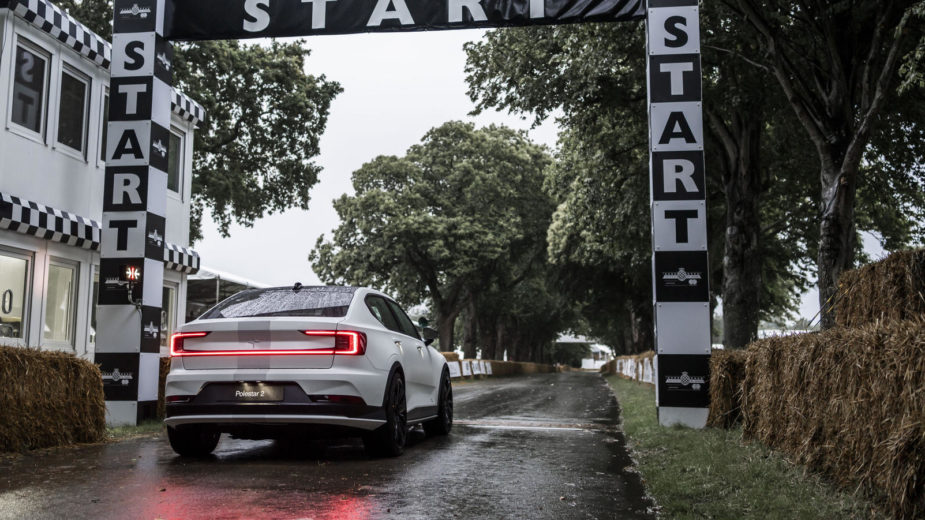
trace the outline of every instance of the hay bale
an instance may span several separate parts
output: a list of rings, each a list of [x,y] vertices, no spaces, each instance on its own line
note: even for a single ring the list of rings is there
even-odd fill
[[[459,361],[460,361],[460,358],[457,352],[441,352],[441,354],[445,357],[448,362]]]
[[[835,319],[838,326],[855,327],[878,321],[890,321],[912,319],[925,314],[925,248],[895,253],[882,260],[842,274],[839,280],[839,288],[835,302]]]
[[[649,384],[654,384],[654,361],[656,355],[654,351],[647,351],[639,354],[621,356],[617,357],[605,366],[612,365],[612,372],[621,378],[628,379]],[[651,370],[652,382],[646,381],[646,369],[647,363]]]
[[[744,436],[784,452],[794,461],[825,473],[846,488],[863,490],[897,518],[920,518],[925,516],[925,350],[925,318],[847,328],[835,328],[824,332],[773,338],[753,343],[748,350],[742,406]]]
[[[741,408],[742,388],[745,378],[745,369],[747,358],[747,351],[741,350],[717,350],[713,352],[710,362],[710,405],[707,426],[729,429],[741,421]]]
[[[170,370],[171,362],[171,357],[161,357],[159,361],[158,403],[157,404],[157,417],[161,419],[165,418],[165,390],[166,378]]]
[[[0,407],[0,451],[18,451],[77,443],[97,442],[103,439],[105,432],[105,405],[100,371],[94,364],[68,353],[41,351],[37,349],[16,347],[0,347]]]

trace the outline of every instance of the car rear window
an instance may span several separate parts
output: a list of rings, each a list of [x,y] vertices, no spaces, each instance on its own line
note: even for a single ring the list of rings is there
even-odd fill
[[[298,317],[345,317],[356,289],[351,287],[318,286],[320,287],[304,287],[296,291],[292,287],[248,290],[237,294],[223,301],[202,315],[200,319],[285,316]]]

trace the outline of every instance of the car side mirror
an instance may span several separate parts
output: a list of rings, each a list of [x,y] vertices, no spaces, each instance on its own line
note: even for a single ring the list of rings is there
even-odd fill
[[[422,329],[422,337],[423,335],[425,345],[429,346],[431,344],[438,338],[438,333],[435,329],[425,326]]]
[[[423,329],[429,326],[429,321],[423,316],[419,318],[418,323],[419,328]]]

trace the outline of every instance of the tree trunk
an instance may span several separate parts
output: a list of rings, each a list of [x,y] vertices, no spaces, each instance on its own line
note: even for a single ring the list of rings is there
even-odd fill
[[[819,249],[817,259],[817,269],[819,298],[821,315],[820,324],[822,329],[835,327],[835,313],[834,306],[837,301],[838,282],[841,275],[853,262],[856,244],[856,236],[854,215],[855,203],[855,172],[842,170],[837,172],[823,170],[822,199],[825,205],[820,223]]]
[[[652,307],[650,302],[646,302],[643,306],[637,306],[630,312],[630,316],[632,331],[632,353],[638,353],[655,349],[654,334],[654,324],[652,318]]]
[[[762,119],[751,114],[749,118],[737,113],[733,127],[738,133],[732,137],[732,147],[726,146],[727,171],[724,177],[726,210],[722,289],[724,346],[728,349],[744,348],[747,344],[756,339],[759,322],[760,298],[762,284],[761,261],[759,245],[761,232],[759,206],[761,183],[759,153]]]
[[[470,359],[475,359],[477,354],[478,320],[475,298],[475,296],[470,293],[467,300],[467,307],[465,315],[463,342],[463,350],[465,358]]]
[[[442,352],[451,352],[455,350],[454,341],[454,331],[455,323],[458,312],[451,312],[446,314],[438,313],[436,318],[439,337],[439,347]]]

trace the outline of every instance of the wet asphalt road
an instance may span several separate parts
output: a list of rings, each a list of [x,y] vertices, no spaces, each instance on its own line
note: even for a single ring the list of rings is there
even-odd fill
[[[422,432],[412,432],[405,454],[397,459],[368,459],[359,440],[313,441],[304,446],[273,442],[233,440],[224,435],[212,459],[187,461],[174,455],[163,434],[111,444],[47,450],[29,454],[0,457],[0,518],[30,519],[35,518],[286,518],[329,519],[400,518],[404,519],[489,518],[533,519],[652,518],[639,478],[634,472],[618,427],[618,407],[604,380],[597,374],[571,372],[454,384],[456,423],[450,437],[426,438]]]

